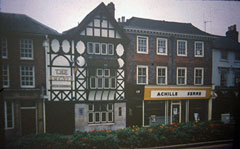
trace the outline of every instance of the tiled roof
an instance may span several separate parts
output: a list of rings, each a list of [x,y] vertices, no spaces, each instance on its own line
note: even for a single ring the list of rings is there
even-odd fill
[[[121,23],[121,24],[124,28],[139,29],[150,30],[168,32],[175,33],[190,34],[208,36],[214,36],[201,30],[194,26],[190,23],[184,23],[172,22],[157,20],[148,19],[142,18],[133,17],[131,19],[127,20],[127,22],[125,23]]]
[[[0,15],[0,32],[20,33],[25,33],[40,34],[44,35],[47,34],[54,35],[58,35],[59,33],[55,30],[39,22],[28,16],[23,14],[5,13],[1,12]]]
[[[213,41],[213,48],[216,49],[231,50],[236,50],[240,51],[240,43],[232,39],[225,36],[220,36],[214,40]]]

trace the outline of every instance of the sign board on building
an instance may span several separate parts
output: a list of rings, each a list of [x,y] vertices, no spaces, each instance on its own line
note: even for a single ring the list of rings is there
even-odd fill
[[[197,88],[189,87],[179,87],[171,88],[153,87],[145,87],[144,96],[144,100],[172,100],[177,99],[175,100],[188,99],[209,99],[211,96],[211,87],[201,87]]]

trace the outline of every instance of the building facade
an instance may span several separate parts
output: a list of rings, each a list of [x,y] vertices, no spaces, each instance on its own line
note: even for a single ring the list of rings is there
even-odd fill
[[[52,34],[58,34],[56,31],[48,27],[25,15],[20,14],[0,13],[1,22],[0,23],[1,28],[0,31],[1,41],[0,46],[1,52],[1,82],[3,90],[1,92],[3,98],[4,118],[4,127],[6,136],[17,135],[24,135],[32,133],[44,132],[43,103],[43,97],[45,88],[45,66],[44,62],[45,60],[44,49],[42,45],[45,35]]]
[[[211,42],[214,37],[198,29],[191,24],[161,21],[133,17],[125,22],[124,19],[120,23],[123,27],[130,40],[130,45],[126,54],[126,95],[128,102],[127,106],[128,108],[128,125],[144,125],[165,124],[186,122],[196,120],[211,120],[212,87],[211,82],[212,68],[211,61],[212,57],[211,48]]]
[[[50,36],[46,39],[45,48],[47,55],[46,65],[47,71],[47,86],[48,92],[46,106],[47,124],[46,122],[47,132],[58,132],[67,134],[71,134],[76,131],[85,131],[105,129],[110,129],[114,130],[126,127],[126,109],[125,86],[125,51],[128,41],[126,36],[114,18],[114,12],[115,10],[113,2],[107,5],[101,3],[83,19],[78,26],[66,31],[60,36]],[[64,121],[62,118],[63,116],[67,118]],[[57,127],[55,126],[56,122],[59,122]]]
[[[238,90],[240,79],[240,44],[238,41],[238,32],[235,25],[229,27],[227,33],[226,31],[226,36],[222,36],[217,38],[213,41],[213,56],[212,61],[213,69],[212,82],[216,87],[217,98],[214,101],[213,108],[214,106],[214,119],[219,120],[221,119],[221,115],[228,114],[233,114],[234,106],[235,101],[238,95]]]

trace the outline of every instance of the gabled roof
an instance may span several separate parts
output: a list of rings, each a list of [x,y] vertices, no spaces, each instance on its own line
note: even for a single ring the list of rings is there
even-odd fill
[[[103,12],[112,24],[117,30],[122,37],[126,39],[128,39],[128,38],[125,33],[124,33],[122,29],[116,21],[114,17],[111,16],[109,11],[104,3],[103,2],[100,4],[85,17],[78,26],[75,27],[70,29],[63,32],[63,34],[72,36],[75,35],[79,35],[81,31],[83,31],[90,22],[91,21],[93,20],[95,16],[101,12]]]
[[[219,37],[214,40],[213,41],[213,47],[214,49],[227,50],[236,50],[240,51],[240,43],[232,39],[225,36],[217,36]]]
[[[0,32],[15,33],[27,33],[38,34],[47,35],[45,34],[57,35],[59,34],[56,30],[52,29],[49,27],[39,22],[28,16],[23,14],[5,13],[1,12],[0,15]]]
[[[197,35],[210,36],[214,36],[201,30],[194,26],[190,23],[184,23],[172,22],[157,20],[148,19],[135,17],[130,18],[132,19],[127,20],[127,22],[125,23],[121,23],[124,28],[135,29],[139,29],[150,30],[168,32],[173,33],[190,34]]]

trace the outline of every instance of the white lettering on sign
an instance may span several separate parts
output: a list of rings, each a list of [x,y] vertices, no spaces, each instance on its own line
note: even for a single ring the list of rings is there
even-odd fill
[[[71,75],[71,68],[58,68],[60,67],[54,68],[53,66],[52,71],[52,75],[50,75],[49,80],[53,83],[51,84],[52,88],[57,89],[68,89],[72,87],[71,82],[73,81],[73,77]]]
[[[182,90],[175,90],[169,91],[161,90],[163,91],[156,90],[152,90],[151,93],[151,98],[163,98],[167,97],[167,98],[171,97],[169,98],[174,97],[206,97],[206,91],[204,90],[186,90],[188,91]]]

